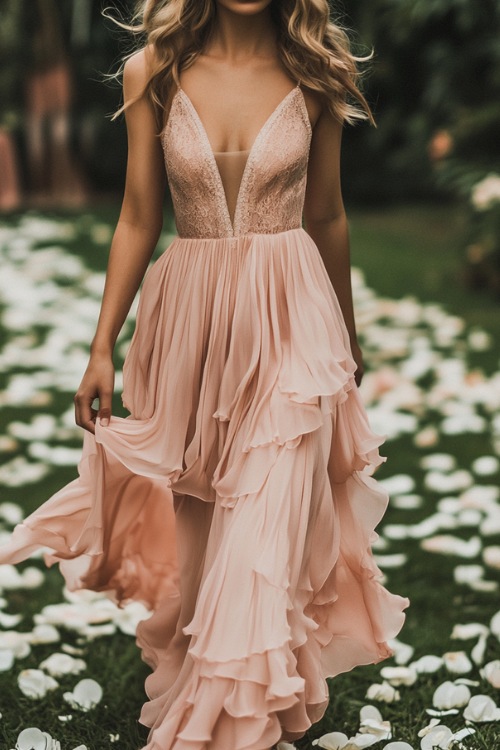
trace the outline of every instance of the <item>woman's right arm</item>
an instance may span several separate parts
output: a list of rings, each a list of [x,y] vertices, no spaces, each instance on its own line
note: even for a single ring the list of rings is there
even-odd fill
[[[121,210],[111,244],[102,303],[95,335],[92,342],[89,363],[74,399],[76,423],[94,434],[96,417],[105,426],[109,421],[114,383],[113,348],[147,268],[161,232],[163,220],[163,205],[166,183],[166,176],[160,140],[157,136],[157,127],[152,105],[145,95],[125,109],[128,145],[128,155],[124,194]],[[141,50],[126,61],[123,73],[123,94],[125,103],[142,92],[147,80],[147,63],[145,50]],[[92,409],[92,401],[99,398],[99,410]]]

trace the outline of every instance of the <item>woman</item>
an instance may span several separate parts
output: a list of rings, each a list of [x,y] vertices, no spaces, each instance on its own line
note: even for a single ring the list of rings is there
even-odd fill
[[[54,549],[46,563],[59,562],[69,587],[107,591],[118,603],[139,598],[155,611],[138,629],[137,642],[153,671],[146,682],[148,698],[139,720],[150,728],[147,750],[267,750],[275,743],[299,738],[324,714],[328,701],[327,677],[392,655],[387,643],[402,627],[408,599],[388,593],[369,549],[389,498],[370,475],[382,459],[377,450],[383,438],[371,433],[357,387],[362,377],[362,358],[356,337],[349,272],[348,234],[339,181],[341,123],[372,116],[356,85],[356,67],[342,31],[328,21],[327,0],[147,0],[142,11],[148,44],[125,61],[123,98],[130,146],[123,205],[112,243],[102,308],[87,370],[75,398],[77,423],[85,429],[80,475],[18,526],[0,561],[17,561],[42,544]],[[123,401],[132,414],[124,420],[111,415],[112,349],[160,234],[165,182],[165,165],[179,234],[149,270],[142,289],[135,332],[125,361]]]

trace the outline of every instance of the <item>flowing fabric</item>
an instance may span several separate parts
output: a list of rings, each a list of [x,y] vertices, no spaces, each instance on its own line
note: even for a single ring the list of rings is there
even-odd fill
[[[393,655],[387,642],[401,630],[409,600],[385,589],[371,549],[389,497],[371,474],[383,460],[378,451],[384,437],[372,433],[354,378],[356,368],[339,304],[315,243],[301,225],[311,128],[301,88],[296,85],[270,115],[244,159],[240,152],[227,173],[212,149],[195,107],[179,87],[162,138],[178,234],[148,271],[142,288],[135,331],[125,362],[123,400],[131,415],[124,419],[113,416],[107,428],[97,422],[95,436],[85,431],[79,475],[16,527],[9,542],[0,549],[0,562],[18,562],[42,546],[47,564],[58,563],[69,588],[103,591],[120,604],[139,599],[154,611],[138,625],[137,640],[143,658],[152,668],[140,721],[151,729],[145,750],[267,750],[277,741],[299,739],[329,705],[326,678]]]

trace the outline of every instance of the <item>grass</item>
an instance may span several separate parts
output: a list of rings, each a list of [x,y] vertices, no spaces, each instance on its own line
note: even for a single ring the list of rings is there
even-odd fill
[[[463,285],[460,237],[463,229],[459,212],[451,206],[408,206],[395,209],[349,210],[353,264],[364,270],[369,285],[382,295],[395,298],[410,294],[421,300],[441,303],[452,313],[463,317],[468,326],[485,328],[500,342],[500,318],[496,299],[470,290]],[[120,634],[83,644],[88,670],[79,677],[94,676],[104,687],[104,701],[87,715],[65,709],[60,689],[37,702],[24,697],[15,685],[19,669],[34,667],[58,648],[56,644],[34,647],[32,653],[9,672],[0,673],[0,747],[11,748],[21,728],[36,725],[61,740],[63,750],[85,744],[91,750],[118,747],[122,750],[136,750],[146,742],[147,730],[136,721],[145,698],[143,684],[149,670],[141,661],[132,637]],[[453,569],[457,559],[425,553],[415,543],[391,541],[390,552],[409,552],[409,563],[403,567],[387,571],[388,590],[410,597],[411,603],[400,639],[415,647],[415,658],[425,654],[470,648],[475,643],[449,641],[452,628],[456,622],[480,621],[486,624],[499,607],[496,594],[474,592],[453,582]],[[331,730],[343,731],[350,736],[357,730],[359,709],[368,702],[364,697],[369,684],[380,681],[379,668],[385,664],[360,667],[329,682],[331,701],[324,718],[296,746],[301,750],[312,749],[312,740]],[[383,523],[415,523],[431,514],[440,496],[425,489],[419,460],[427,451],[418,452],[409,436],[387,442],[382,452],[389,458],[376,475],[381,478],[407,472],[417,479],[416,492],[425,495],[424,507],[411,511],[389,507]],[[394,737],[418,747],[416,731],[430,720],[424,709],[430,706],[434,688],[450,676],[444,671],[421,677],[412,688],[401,687],[402,702],[381,706],[382,715],[392,722]],[[106,245],[92,240],[87,230],[95,224],[116,224],[119,207],[111,203],[90,208],[81,215],[53,214],[54,218],[78,222],[81,231],[76,241],[67,243],[67,252],[81,255],[90,267],[103,271],[106,263]],[[19,629],[31,628],[30,620],[46,603],[61,601],[61,577],[56,569],[50,569],[40,590],[6,592],[9,612],[24,612],[26,616]],[[76,475],[72,468],[59,468],[24,492],[18,488],[2,488],[2,500],[18,501],[29,512]],[[454,454],[460,467],[468,468],[474,458],[491,452],[490,435],[441,436],[437,450]],[[500,744],[500,731],[494,723],[482,726],[470,747],[491,750]],[[498,352],[473,353],[470,365],[492,372],[498,368]],[[47,411],[47,407],[9,408],[3,410],[5,425],[13,419],[28,421],[35,413]],[[57,415],[68,408],[73,394],[57,394],[51,407]],[[490,637],[485,661],[500,658],[499,643]],[[464,726],[460,716],[445,719],[452,730]],[[63,690],[69,690],[77,680],[73,677],[59,679]],[[482,683],[481,690],[498,700],[498,692]],[[62,724],[57,715],[73,713],[73,721]],[[69,632],[63,634],[63,642],[75,643],[75,635]],[[121,735],[117,745],[110,744],[110,733]],[[115,412],[120,413],[119,398],[115,398]],[[172,230],[171,218],[165,228]],[[488,543],[500,543],[493,537]]]

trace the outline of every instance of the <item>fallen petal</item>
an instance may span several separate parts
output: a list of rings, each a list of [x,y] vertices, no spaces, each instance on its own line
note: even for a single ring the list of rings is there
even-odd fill
[[[471,671],[473,666],[465,651],[456,651],[454,652],[446,652],[443,656],[444,663],[449,672],[461,674],[467,673]]]
[[[445,710],[459,708],[467,705],[470,699],[471,695],[469,688],[465,685],[456,685],[450,681],[445,681],[435,689],[432,701],[434,707],[441,710]]]
[[[43,698],[48,691],[56,689],[58,685],[57,681],[50,676],[46,675],[43,671],[36,669],[27,669],[20,672],[18,676],[18,685],[22,693],[28,697],[33,698]]]
[[[417,660],[412,662],[409,666],[414,669],[418,673],[434,673],[443,666],[444,662],[443,658],[435,655],[424,655]]]
[[[346,734],[339,732],[333,732],[324,735],[316,740],[313,740],[312,744],[326,750],[343,750],[349,741]]]
[[[422,750],[435,750],[435,748],[439,748],[441,750],[449,750],[453,735],[452,731],[445,725],[438,724],[422,737],[420,745]]]
[[[482,555],[485,564],[489,566],[496,569],[500,569],[500,546],[497,545],[493,546],[494,545],[483,548]]]
[[[407,667],[403,666],[393,667],[388,666],[381,669],[380,673],[384,680],[387,680],[392,686],[406,685],[410,685],[414,684],[417,678],[417,672],[413,667],[409,666]]]
[[[476,695],[471,698],[463,713],[464,718],[473,722],[481,722],[500,721],[500,710],[489,696],[480,694],[481,695]]]
[[[63,694],[63,698],[75,708],[85,711],[89,710],[99,703],[102,698],[103,692],[101,686],[94,680],[90,678],[85,678],[78,683],[72,692],[67,692]]]
[[[16,744],[16,750],[51,750],[51,744],[49,745],[50,736],[43,732],[37,728],[27,728],[22,730],[18,736]]]
[[[465,640],[478,637],[482,635],[487,635],[489,631],[488,627],[480,623],[468,623],[466,624],[455,624],[452,630],[451,638]]]
[[[5,649],[1,648],[0,651],[0,672],[4,672],[9,671],[12,667],[14,663],[15,657],[14,652],[10,649]]]
[[[486,663],[480,671],[481,676],[487,681],[495,688],[500,688],[500,660],[496,660]]]
[[[365,698],[369,700],[376,700],[388,703],[400,700],[400,692],[387,682],[385,681],[379,684],[377,683],[370,685],[366,693]]]
[[[437,710],[426,708],[425,710],[427,714],[433,717],[441,717],[449,715],[455,715],[459,713],[458,709]]]
[[[56,677],[68,674],[77,674],[86,669],[86,663],[84,660],[75,658],[68,654],[62,653],[53,653],[39,665],[40,669],[43,669],[53,676]]]

